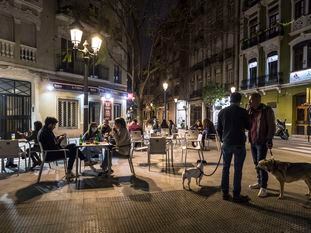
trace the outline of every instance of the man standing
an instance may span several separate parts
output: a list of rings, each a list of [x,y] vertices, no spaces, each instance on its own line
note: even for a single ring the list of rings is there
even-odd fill
[[[245,130],[249,128],[249,119],[248,114],[246,110],[240,107],[240,103],[242,97],[240,93],[235,92],[230,95],[230,101],[231,105],[225,108],[219,112],[218,119],[217,131],[221,141],[223,142],[222,153],[223,151],[223,166],[221,186],[224,200],[230,200],[229,189],[229,173],[231,161],[234,154],[234,168],[233,201],[241,203],[250,201],[249,200],[248,196],[244,196],[240,194],[241,190],[241,186],[242,172],[244,162],[246,155],[246,150],[245,145],[246,139]]]
[[[267,197],[267,189],[268,173],[261,169],[257,168],[258,162],[261,160],[266,159],[267,150],[272,148],[273,145],[272,140],[275,133],[275,117],[272,108],[261,103],[261,97],[259,93],[255,93],[250,96],[249,102],[250,110],[249,108],[250,123],[249,140],[251,144],[251,150],[254,163],[256,167],[257,175],[258,182],[248,186],[252,189],[259,189],[258,197]]]

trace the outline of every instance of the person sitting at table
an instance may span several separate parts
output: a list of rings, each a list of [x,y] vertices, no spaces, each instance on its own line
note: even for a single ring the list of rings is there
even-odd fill
[[[38,141],[42,144],[43,150],[57,150],[64,149],[59,145],[66,136],[65,134],[55,137],[53,131],[55,128],[58,121],[56,118],[52,117],[47,117],[45,120],[45,124],[43,128],[39,131],[38,136]],[[75,161],[77,149],[75,144],[69,144],[64,148],[69,150],[66,153],[67,157],[69,157],[67,169],[66,178],[69,179],[73,178],[76,176],[72,173],[72,169]],[[61,150],[56,152],[51,152],[47,154],[48,160],[52,160],[63,159],[64,154]],[[78,155],[81,160],[84,160],[85,158],[81,151],[79,149],[78,151]]]
[[[35,130],[31,131],[31,134],[27,136],[26,135],[25,133],[17,132],[18,135],[22,138],[26,139],[28,142],[33,141],[34,141],[34,145],[31,149],[30,151],[31,151],[30,157],[33,163],[33,166],[29,169],[33,170],[36,166],[41,165],[42,162],[41,159],[37,153],[37,152],[41,152],[38,142],[37,138],[39,130],[43,127],[41,126],[43,126],[41,121],[35,121],[34,124],[34,129]],[[27,149],[27,154],[29,154],[29,149]]]
[[[136,131],[141,131],[142,135],[143,133],[142,127],[138,124],[138,123],[137,119],[133,119],[133,120],[129,126],[128,128],[129,132]]]
[[[111,131],[111,126],[110,128],[108,119],[105,119],[104,121],[104,125],[103,123],[99,128],[100,128],[100,131],[102,135],[109,134]]]
[[[109,159],[109,163],[108,162],[108,151],[105,151],[105,157],[103,162],[101,166],[105,173],[109,172],[108,171],[108,164],[112,164],[111,162],[113,156],[128,156],[130,152],[131,145],[131,141],[129,132],[126,126],[126,121],[122,118],[116,118],[115,121],[113,129],[111,133],[111,135],[114,139],[115,143],[115,145],[111,145],[109,148],[111,153],[111,155]],[[111,173],[113,173],[113,171],[111,168]]]
[[[98,124],[95,122],[93,122],[89,124],[88,130],[83,136],[83,141],[88,143],[88,142],[92,143],[94,141],[99,140],[97,141],[102,141],[102,137],[100,132],[98,128]],[[93,163],[91,160],[92,157],[98,157],[98,155],[102,153],[100,149],[93,147],[83,147],[81,151],[85,157],[85,158],[84,162],[85,166],[90,166],[94,171]]]
[[[175,124],[172,120],[169,120],[169,131],[170,135],[177,133],[177,128]]]
[[[202,140],[203,148],[205,147],[205,139],[214,139],[215,137],[216,132],[213,122],[208,119],[204,119],[203,124]]]
[[[202,131],[203,130],[203,126],[200,120],[197,120],[195,124],[191,126],[192,127],[189,129],[194,130]]]

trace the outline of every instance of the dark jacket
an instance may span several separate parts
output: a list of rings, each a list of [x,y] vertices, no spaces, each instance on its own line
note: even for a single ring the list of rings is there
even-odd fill
[[[274,113],[271,107],[264,104],[260,104],[259,108],[256,110],[251,109],[249,110],[250,122],[250,129],[252,129],[252,125],[255,124],[256,119],[255,116],[256,115],[255,111],[260,111],[261,113],[260,121],[257,132],[257,136],[256,138],[252,138],[251,133],[247,134],[249,135],[249,141],[253,144],[264,144],[268,142],[272,142],[272,140],[274,136],[276,128],[275,122],[275,118]]]
[[[39,131],[38,136],[38,141],[40,141],[44,150],[57,150],[62,148],[58,145],[57,140],[52,130],[45,126]]]
[[[29,142],[32,141],[34,141],[34,146],[30,149],[33,151],[40,152],[40,148],[38,142],[38,131],[33,131],[30,133],[32,134],[24,138]]]
[[[246,139],[245,130],[248,130],[250,126],[248,113],[245,109],[238,106],[234,104],[230,105],[230,106],[223,109],[219,112],[218,118],[217,131],[220,138],[224,145],[245,145]]]

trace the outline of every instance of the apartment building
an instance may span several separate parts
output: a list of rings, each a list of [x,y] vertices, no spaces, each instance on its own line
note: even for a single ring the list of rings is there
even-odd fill
[[[220,101],[216,106],[212,107],[206,106],[202,99],[203,87],[210,85],[216,85],[224,87],[229,96],[231,86],[237,86],[238,81],[238,59],[239,49],[236,45],[239,40],[239,2],[234,0],[218,1],[195,1],[191,10],[192,20],[190,24],[191,30],[190,38],[189,42],[190,52],[189,64],[190,68],[188,78],[189,87],[187,115],[189,116],[188,125],[194,124],[196,120],[202,120],[206,118],[213,119],[216,124],[218,111],[225,106],[226,100]]]
[[[295,134],[307,134],[309,122],[310,104],[310,71],[311,66],[309,50],[310,38],[311,1],[307,0],[267,0],[261,1],[251,0],[241,1],[241,41],[240,64],[240,91],[245,94],[245,107],[247,104],[247,97],[254,92],[259,92],[263,97],[263,102],[271,106],[274,110],[277,119],[286,120],[290,133]]]
[[[83,127],[83,80],[84,64],[80,56],[74,53],[70,39],[70,26],[75,20],[71,13],[76,1],[32,0],[9,0],[0,2],[0,128],[0,136],[7,139],[12,132],[27,130],[32,127],[32,122],[39,120],[43,121],[48,116],[55,116],[59,121],[57,133],[65,132],[70,136],[76,136],[82,133]],[[89,79],[89,120],[99,122],[106,118],[110,120],[117,117],[126,115],[127,82],[125,73],[121,71],[120,67],[107,57],[99,63],[97,59],[90,62]],[[103,29],[99,31],[101,23],[98,16],[105,13],[97,1],[88,1],[78,1],[77,4],[83,4],[82,8],[91,13],[89,19],[79,18],[83,27],[82,43],[86,38],[90,42],[91,36],[95,33],[101,36],[104,41],[102,46],[111,46]],[[121,63],[126,65],[126,59],[117,47],[112,50]]]

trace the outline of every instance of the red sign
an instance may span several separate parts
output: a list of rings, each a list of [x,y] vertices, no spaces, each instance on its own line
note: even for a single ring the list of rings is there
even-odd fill
[[[105,101],[104,104],[104,112],[103,116],[104,114],[104,119],[106,119],[110,121],[111,119],[112,121],[112,103],[109,101]]]

